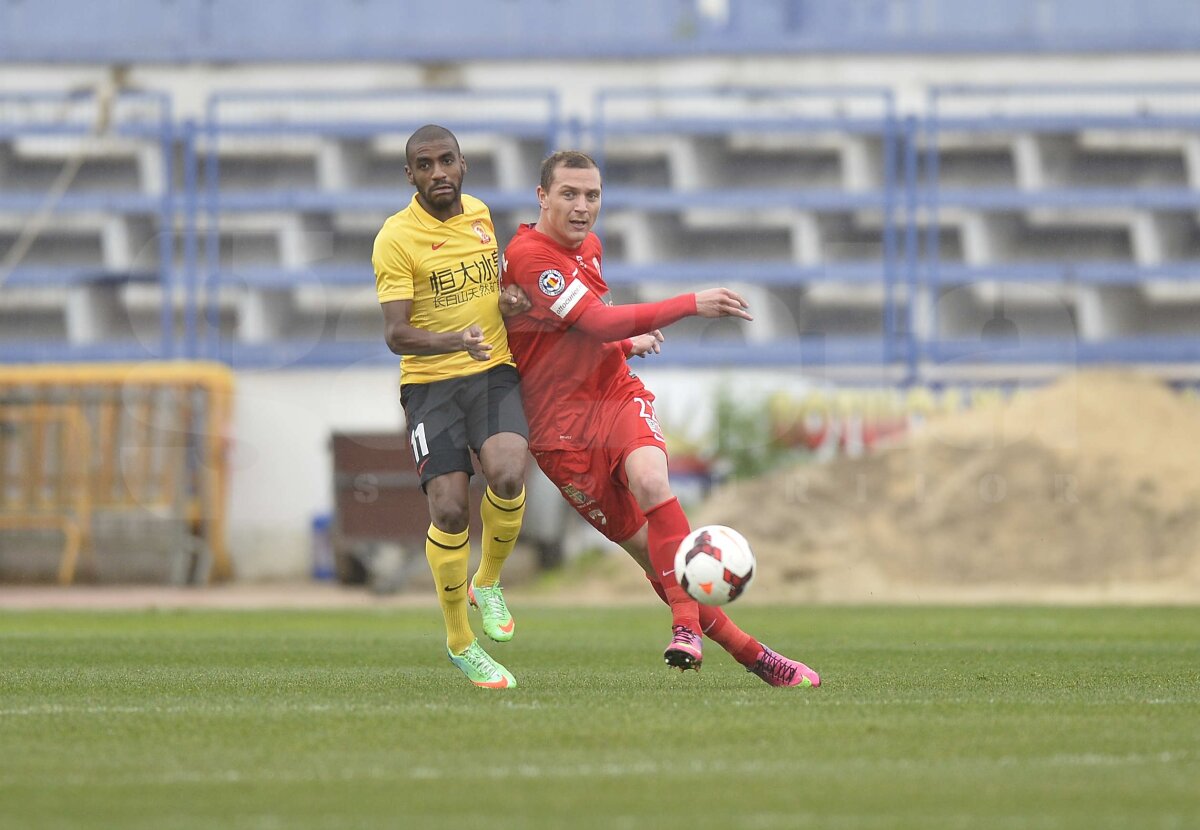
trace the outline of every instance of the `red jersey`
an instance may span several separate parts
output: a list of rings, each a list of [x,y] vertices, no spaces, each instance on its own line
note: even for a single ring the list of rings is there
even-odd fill
[[[628,367],[621,342],[604,342],[573,326],[587,307],[608,301],[609,289],[602,276],[602,244],[592,232],[577,249],[566,249],[530,225],[521,225],[506,249],[502,261],[501,285],[518,284],[533,303],[530,312],[506,318],[510,347],[522,378],[522,396],[530,429],[530,446],[534,449],[562,449],[589,445],[593,436],[608,434],[609,421],[632,396],[654,399]]]

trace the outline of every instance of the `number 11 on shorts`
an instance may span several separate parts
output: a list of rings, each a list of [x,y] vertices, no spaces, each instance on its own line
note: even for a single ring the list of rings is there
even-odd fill
[[[422,458],[430,454],[425,435],[425,426],[423,421],[412,430],[410,437],[410,441],[414,456],[414,460],[419,468]]]

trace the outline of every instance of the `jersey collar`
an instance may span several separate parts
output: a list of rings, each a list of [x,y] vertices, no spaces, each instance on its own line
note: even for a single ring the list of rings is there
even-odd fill
[[[410,207],[418,222],[425,228],[435,228],[446,225],[471,214],[471,210],[467,201],[468,197],[466,193],[459,194],[463,200],[463,213],[453,217],[443,222],[426,211],[419,201],[415,192],[410,201]]]

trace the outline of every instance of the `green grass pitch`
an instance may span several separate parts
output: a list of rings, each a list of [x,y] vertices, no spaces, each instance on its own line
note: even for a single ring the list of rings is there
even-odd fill
[[[30,828],[557,828],[1187,828],[1200,826],[1200,612],[1184,608],[736,608],[740,623],[778,649],[812,663],[826,681],[820,690],[770,689],[709,643],[703,673],[679,675],[660,664],[668,624],[661,609],[530,609],[516,604],[518,638],[490,648],[519,678],[520,688],[500,693],[475,689],[445,660],[437,609],[350,611],[9,612],[0,614],[0,828]]]

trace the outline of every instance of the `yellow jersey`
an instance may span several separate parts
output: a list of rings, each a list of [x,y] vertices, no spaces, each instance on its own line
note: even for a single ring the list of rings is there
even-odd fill
[[[375,239],[372,257],[379,301],[412,300],[411,326],[433,332],[456,332],[478,323],[492,348],[488,361],[476,361],[464,351],[442,354],[401,356],[401,383],[427,383],[475,374],[501,364],[515,365],[508,344],[506,330],[499,308],[499,255],[491,213],[483,202],[466,194],[461,195],[464,212],[443,222],[433,217],[420,205],[415,194],[407,207],[388,218]]]

